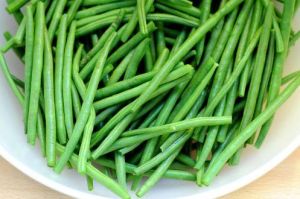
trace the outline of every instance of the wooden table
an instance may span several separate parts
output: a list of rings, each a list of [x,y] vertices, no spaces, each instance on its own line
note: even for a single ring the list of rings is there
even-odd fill
[[[296,150],[290,157],[273,170],[260,179],[249,185],[227,196],[223,197],[223,199],[250,199],[254,198],[263,199],[296,199],[300,198],[300,149]],[[23,174],[0,157],[0,198],[15,199],[53,199],[65,199],[69,198],[46,187],[36,182]]]

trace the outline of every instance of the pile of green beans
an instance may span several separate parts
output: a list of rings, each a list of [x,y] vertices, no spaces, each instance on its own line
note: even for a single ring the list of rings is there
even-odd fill
[[[57,173],[61,173],[67,166],[77,170],[79,174],[86,176],[88,189],[92,190],[94,181],[98,182],[122,198],[131,198],[127,183],[132,182],[132,189],[138,197],[143,197],[162,178],[193,181],[200,186],[209,185],[226,164],[232,166],[238,164],[243,148],[250,144],[260,147],[265,139],[277,110],[296,90],[300,84],[300,70],[284,77],[282,73],[289,49],[295,44],[300,34],[292,30],[291,23],[299,4],[298,0],[273,1],[269,0],[224,0],[220,1],[160,0],[7,0],[7,11],[12,14],[19,25],[15,36],[8,32],[3,33],[7,42],[0,49],[0,65],[8,84],[23,107],[25,134],[29,144],[34,145],[38,141],[48,164]],[[12,49],[24,64],[24,78],[20,79],[12,74],[5,59],[5,53]],[[283,9],[278,11],[275,7],[275,3],[282,3]],[[286,87],[281,90],[283,83]]]

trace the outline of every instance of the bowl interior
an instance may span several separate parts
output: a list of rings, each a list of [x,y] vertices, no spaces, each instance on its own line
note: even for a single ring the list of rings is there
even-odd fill
[[[243,153],[241,162],[237,167],[225,168],[210,187],[200,188],[193,183],[171,180],[163,180],[144,198],[211,198],[220,196],[237,189],[264,174],[276,165],[300,145],[300,106],[299,102],[300,96],[300,88],[280,109],[277,115],[271,130],[261,150],[257,150],[252,147],[248,147]],[[92,192],[87,191],[85,178],[81,176],[73,171],[67,169],[60,175],[56,175],[51,169],[46,166],[46,162],[41,155],[38,147],[33,147],[27,144],[24,134],[21,108],[5,80],[1,71],[0,74],[0,91],[1,95],[0,100],[0,154],[23,172],[40,182],[56,190],[78,198],[97,198],[116,197],[112,193],[96,183],[95,190]],[[0,1],[0,45],[4,44],[2,33],[8,30],[15,32],[16,25],[13,18],[6,13],[4,9],[5,5],[4,1]],[[285,69],[285,73],[300,69],[300,43],[292,48]],[[9,52],[6,56],[10,67],[14,73],[21,77],[23,76],[23,66],[13,53]],[[295,18],[294,24],[297,30],[300,26],[300,15],[299,11]]]

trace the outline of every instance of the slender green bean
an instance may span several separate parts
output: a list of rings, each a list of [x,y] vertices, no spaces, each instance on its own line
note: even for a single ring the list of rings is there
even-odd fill
[[[121,37],[121,41],[126,42],[129,38],[133,32],[137,24],[139,19],[138,14],[138,10],[135,10],[130,18],[129,22],[126,25],[124,32],[123,32]],[[144,13],[147,14],[150,9],[152,5],[154,0],[147,0],[146,3],[146,5],[144,7]],[[144,28],[148,29],[148,27],[146,27]],[[149,29],[147,32],[149,33]],[[144,18],[143,20],[145,20]],[[143,32],[142,33],[143,35]]]
[[[229,2],[221,9],[209,19],[192,34],[182,45],[178,50],[178,52],[171,57],[164,65],[151,82],[149,86],[137,100],[132,108],[133,112],[140,108],[147,100],[149,94],[156,90],[159,84],[168,74],[172,69],[188,52],[202,37],[218,23],[218,21],[222,19],[225,15],[231,11],[243,1],[240,0],[234,0]]]
[[[74,0],[76,1],[72,4],[67,13],[67,24],[71,24],[71,23],[75,17],[76,13],[80,13],[78,12],[77,12],[83,1],[84,0]]]
[[[113,2],[108,4],[100,5],[92,7],[78,11],[76,15],[76,19],[81,19],[86,18],[92,16],[94,16],[98,14],[104,13],[108,11],[112,11],[113,10],[128,7],[137,5],[135,1],[122,1],[120,2]]]
[[[261,1],[256,1],[253,12],[253,17],[250,30],[249,33],[249,41],[251,40],[255,32],[260,26],[262,17],[263,7],[261,3]],[[239,91],[239,95],[240,97],[244,97],[247,85],[248,85],[249,78],[252,65],[252,59],[249,59],[247,66],[246,66],[240,79]]]
[[[41,91],[41,82],[43,66],[44,39],[44,28],[45,26],[44,4],[40,2],[37,5],[37,6],[34,24],[35,23],[34,43],[33,60],[32,66],[33,64],[31,79],[29,110],[28,115],[28,121],[27,136],[29,144],[35,144],[36,134],[38,107],[39,103],[38,103]]]
[[[75,40],[76,22],[73,22],[70,27],[69,33],[68,34],[66,43],[65,47],[63,65],[62,86],[63,105],[64,111],[65,121],[66,131],[69,138],[70,138],[73,130],[73,119],[72,98],[71,92],[72,76],[72,64],[74,45]]]
[[[61,18],[63,14],[63,12],[67,2],[67,0],[59,0],[57,4],[51,20],[50,23],[48,30],[49,34],[49,36],[51,43],[56,33],[57,29],[57,27]]]
[[[180,17],[173,15],[162,13],[153,13],[149,14],[148,14],[146,18],[151,21],[158,21],[170,23],[174,23],[190,27],[199,27],[200,23],[199,21],[191,21],[191,20]]]
[[[85,174],[86,172],[86,167],[88,158],[90,151],[90,144],[91,136],[93,131],[95,120],[95,111],[92,109],[89,116],[88,120],[84,129],[83,137],[81,142],[79,154],[78,163],[77,169],[80,174]]]
[[[55,11],[58,1],[59,0],[53,0],[51,3],[51,4],[46,14],[46,24],[48,24],[50,22],[53,15]]]
[[[52,167],[55,166],[56,162],[55,144],[56,142],[56,116],[55,112],[54,93],[54,81],[53,72],[54,74],[53,58],[51,46],[50,41],[46,27],[44,29],[45,46],[44,51],[44,62],[43,73],[44,97],[48,100],[45,100],[45,108],[46,130],[46,156],[48,164],[48,166]]]
[[[125,189],[127,188],[126,177],[125,159],[124,155],[123,155],[119,152],[117,152],[119,151],[115,152],[115,157],[116,169],[117,179],[119,184]]]
[[[13,2],[9,3],[6,9],[9,13],[13,13],[17,11],[25,5],[29,0],[14,0],[16,1],[11,1]]]
[[[281,80],[284,62],[288,52],[288,48],[289,38],[291,30],[291,26],[290,26],[292,19],[294,11],[295,0],[291,0],[289,3],[285,2],[284,3],[284,9],[280,27],[284,43],[284,47],[285,47],[283,52],[277,54],[275,60],[271,78],[268,98],[268,102],[272,102],[276,97],[279,92],[281,84]],[[256,147],[260,147],[271,125],[273,119],[271,118],[267,123],[263,125],[259,136],[257,140]]]
[[[139,23],[140,31],[144,34],[148,34],[147,26],[146,15],[145,8],[145,4],[146,0],[137,0],[137,14]]]
[[[88,120],[89,114],[92,107],[92,103],[94,99],[95,94],[98,84],[100,80],[104,65],[111,46],[112,42],[116,35],[116,33],[115,33],[111,35],[109,39],[104,46],[102,50],[102,55],[97,62],[96,66],[94,70],[89,84],[86,93],[79,116],[75,124],[74,129],[71,136],[69,141],[66,146],[66,149],[62,156],[56,165],[54,169],[57,173],[61,172],[71,156],[80,138],[85,125],[87,120]]]
[[[32,74],[33,62],[34,42],[34,20],[33,15],[32,8],[33,7],[29,6],[26,9],[25,13],[26,21],[26,33],[25,44],[26,42],[25,51],[25,90],[24,94],[25,96],[24,113],[25,129],[27,130],[29,108],[30,100],[30,95]]]
[[[86,171],[87,175],[101,184],[116,194],[122,198],[126,199],[130,199],[130,197],[126,190],[117,183],[112,179],[109,177],[105,175],[89,163],[87,163],[86,166]],[[64,147],[58,144],[56,144],[56,148],[59,153],[63,155],[66,152],[67,148],[68,147]],[[72,153],[71,152],[70,158],[71,162],[75,165],[77,166],[78,164],[78,156]]]
[[[170,133],[178,131],[182,131],[188,129],[198,126],[215,125],[219,125],[230,124],[231,122],[231,117],[218,117],[214,118],[206,117],[200,117],[198,118],[190,119],[172,123],[160,126],[150,127],[152,128],[137,129],[129,131],[123,133],[122,136],[126,136],[125,137],[151,133],[154,134],[156,133],[159,134],[163,131],[165,133]]]
[[[124,79],[128,79],[134,77],[136,74],[141,61],[145,54],[147,46],[149,46],[150,39],[148,38],[146,38],[137,46],[133,54],[131,59],[128,64],[128,66],[124,75]]]
[[[57,133],[58,139],[60,144],[65,144],[66,142],[66,132],[65,119],[63,101],[63,85],[62,81],[63,81],[64,56],[66,42],[67,30],[67,16],[63,15],[60,22],[59,26],[58,33],[55,58],[55,82],[54,80],[55,86],[55,103],[57,123]]]
[[[289,84],[289,85],[268,107],[251,122],[245,128],[241,130],[237,137],[234,138],[220,154],[216,160],[211,164],[209,166],[202,179],[202,184],[209,185],[213,179],[231,156],[242,147],[247,140],[252,136],[259,127],[272,117],[275,112],[293,93],[297,89],[300,84],[300,79],[299,77]]]

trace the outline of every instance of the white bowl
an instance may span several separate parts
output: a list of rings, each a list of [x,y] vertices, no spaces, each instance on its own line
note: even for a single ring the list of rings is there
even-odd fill
[[[300,105],[299,101],[300,97],[300,88],[278,112],[272,128],[261,150],[257,150],[252,147],[248,147],[243,153],[241,162],[238,166],[224,169],[210,187],[200,188],[193,183],[171,180],[163,180],[149,193],[144,198],[215,198],[236,190],[253,181],[272,169],[294,151],[300,144]],[[80,198],[116,198],[116,196],[106,189],[96,183],[95,190],[92,192],[87,191],[85,178],[81,176],[73,171],[67,169],[60,175],[56,175],[51,169],[46,166],[46,162],[42,157],[38,148],[28,145],[24,135],[21,108],[5,80],[1,71],[0,74],[0,139],[0,155],[21,171],[37,181],[53,189],[73,197]],[[4,12],[5,2],[0,0],[0,33],[1,35],[0,44],[3,45],[4,41],[2,33],[7,30],[15,31],[15,24],[13,18]],[[291,50],[286,66],[286,72],[293,71],[300,69],[300,46],[299,44]],[[6,57],[13,72],[22,76],[23,66],[13,53],[10,52]],[[300,26],[300,12],[295,18],[295,25]]]

